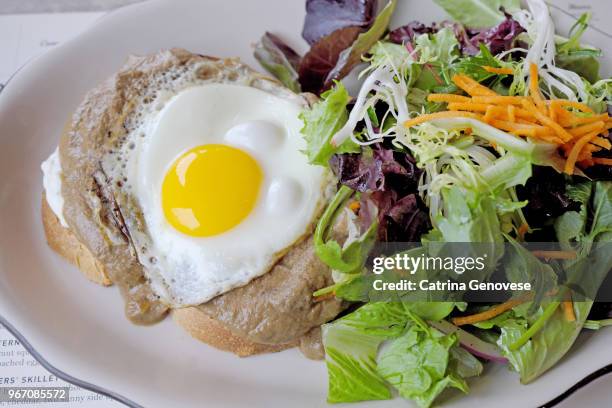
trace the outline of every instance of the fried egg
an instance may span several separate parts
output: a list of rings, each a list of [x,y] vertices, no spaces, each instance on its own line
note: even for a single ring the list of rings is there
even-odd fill
[[[133,204],[131,210],[138,216],[124,216],[138,257],[155,292],[172,307],[181,307],[200,304],[266,273],[291,246],[311,231],[324,202],[329,198],[329,179],[326,169],[309,164],[302,150],[306,147],[300,132],[302,125],[299,115],[305,102],[295,94],[273,93],[240,81],[184,83],[180,88],[157,92],[156,101],[139,114],[140,125],[127,135],[120,152],[109,156],[104,163],[105,169],[130,197]]]

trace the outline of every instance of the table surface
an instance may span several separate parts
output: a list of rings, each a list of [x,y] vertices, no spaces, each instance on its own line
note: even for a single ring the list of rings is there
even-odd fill
[[[69,12],[106,11],[119,7],[139,2],[144,0],[2,0],[0,3],[0,14],[29,13]]]

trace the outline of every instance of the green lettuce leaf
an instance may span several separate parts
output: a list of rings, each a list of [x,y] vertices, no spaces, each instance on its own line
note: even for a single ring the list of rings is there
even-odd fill
[[[466,374],[480,374],[482,367],[478,361],[473,356],[457,351],[452,354],[453,347],[457,345],[457,339],[455,335],[444,335],[436,331],[414,324],[401,336],[393,340],[380,351],[377,361],[377,372],[395,388],[403,398],[414,400],[420,407],[429,407],[440,393],[448,387],[453,387],[467,393],[468,389],[467,384],[459,372]]]
[[[335,196],[329,204],[320,219],[315,230],[314,239],[315,250],[319,258],[331,268],[337,271],[345,273],[355,273],[360,272],[371,249],[375,242],[378,224],[375,220],[362,235],[351,242],[344,248],[336,241],[330,238],[331,230],[338,213],[343,209],[347,200],[353,195],[354,191],[346,186],[341,186]]]
[[[456,186],[443,190],[444,210],[444,216],[440,216],[436,222],[445,242],[503,243],[503,237],[501,233],[499,221],[494,200],[486,195],[482,195],[470,190],[464,190]]]
[[[566,319],[561,308],[557,308],[554,313],[547,321],[544,327],[524,345],[517,350],[510,350],[509,346],[513,344],[523,336],[531,324],[541,317],[547,304],[543,303],[534,315],[510,318],[501,323],[501,335],[497,343],[509,361],[512,368],[520,374],[521,382],[525,384],[531,382],[558,362],[569,350],[580,332],[591,306],[590,302],[574,302],[574,309],[576,316],[576,321],[571,322]]]
[[[482,68],[485,66],[498,67],[502,66],[501,60],[492,55],[491,51],[482,43],[479,45],[480,49],[479,55],[462,58],[453,65],[456,72],[468,75],[469,76],[479,82],[484,81],[492,77],[497,76],[497,74],[491,73]]]
[[[335,87],[325,92],[321,96],[322,100],[313,105],[310,109],[306,109],[299,115],[304,124],[301,132],[308,146],[304,152],[307,156],[310,163],[323,166],[327,166],[330,158],[334,153],[345,152],[354,152],[358,151],[358,146],[349,139],[339,147],[334,147],[330,142],[335,133],[345,124],[348,118],[347,106],[351,98],[345,87],[341,83],[337,83]]]
[[[452,186],[442,191],[444,209],[442,215],[436,216],[436,230],[427,236],[434,237],[439,234],[438,240],[445,242],[475,243],[471,248],[464,246],[461,250],[466,252],[463,256],[467,255],[468,250],[472,252],[471,256],[477,257],[487,253],[486,266],[482,271],[480,278],[484,279],[494,271],[498,260],[502,257],[504,252],[503,239],[499,217],[497,211],[495,199],[488,194],[478,193],[473,190],[463,189],[457,186]],[[475,279],[474,274],[469,277]]]
[[[392,397],[389,387],[376,371],[376,356],[380,345],[387,337],[373,335],[340,323],[334,323],[333,326],[327,325],[323,326],[323,336],[325,347],[329,382],[328,397],[328,402],[333,403],[391,399]]]
[[[612,182],[595,182],[592,187],[587,182],[567,188],[571,198],[582,203],[581,212],[567,212],[556,220],[555,227],[559,241],[563,248],[576,250],[578,259],[565,262],[568,286],[581,288],[585,293],[594,294],[612,268],[612,251],[608,250],[612,238]],[[559,301],[545,300],[537,309],[535,313],[531,313],[532,306],[529,302],[513,309],[514,315],[497,324],[502,328],[498,343],[514,369],[520,373],[521,382],[529,383],[554,365],[568,352],[583,327],[593,303],[590,299],[578,300],[574,299],[573,303],[576,321],[567,321],[561,308],[556,308],[545,322],[543,327],[523,345],[516,350],[511,346],[526,335],[527,330],[543,317],[546,310],[552,310]]]
[[[450,70],[452,65],[460,56],[458,49],[459,44],[453,32],[454,31],[447,27],[433,34],[423,34],[415,38],[416,47],[415,52],[419,57],[418,64],[425,64],[425,68],[421,69],[420,74],[414,85],[418,89],[430,91],[434,90],[439,91],[449,86],[455,89],[455,87],[451,80]]]
[[[370,56],[365,60],[371,65],[370,69],[374,69],[383,66],[391,66],[397,69],[397,68],[402,66],[412,59],[406,47],[400,44],[397,44],[386,41],[378,41],[369,51]]]
[[[605,327],[612,326],[612,319],[605,319],[601,320],[586,320],[585,325],[584,323],[584,328],[591,330],[599,330]]]
[[[500,7],[504,7],[506,11],[514,11],[520,9],[520,0],[434,0],[434,2],[440,6],[455,20],[471,28],[486,28],[494,26],[503,21],[504,17],[503,13],[500,11]]]
[[[347,402],[388,399],[392,398],[391,386],[397,388],[401,395],[414,400],[421,406],[429,406],[442,390],[448,387],[456,387],[467,393],[467,385],[464,378],[481,374],[482,368],[480,362],[470,354],[458,347],[455,335],[445,335],[427,326],[423,319],[440,321],[454,309],[454,303],[438,303],[376,302],[367,304],[330,324],[323,325],[323,339],[329,376],[328,402]],[[414,372],[415,360],[424,371]]]
[[[459,56],[458,48],[459,44],[452,29],[446,27],[433,34],[422,34],[415,38],[416,48],[420,55],[419,62],[426,63],[435,62],[443,66],[447,66],[454,62]]]
[[[587,201],[584,198],[588,187],[584,184],[568,189],[572,197],[582,203],[580,212],[568,211],[555,221],[555,228],[562,248],[576,251],[578,255],[577,260],[565,262],[566,285],[574,289],[580,294],[584,294],[587,300],[592,300],[602,282],[612,268],[612,253],[611,249],[612,233],[612,182],[602,182],[593,182],[592,192],[592,198]]]
[[[556,64],[558,67],[572,71],[576,73],[592,83],[598,81],[600,77],[599,70],[600,72],[599,52],[595,52],[573,51],[566,54],[558,54],[555,59]]]
[[[543,262],[539,259],[530,251],[508,236],[506,238],[511,245],[504,263],[506,276],[510,282],[530,282],[535,293],[534,299],[531,303],[530,310],[532,313],[540,305],[546,294],[557,287],[557,274],[551,265]]]
[[[558,44],[557,49],[557,54],[555,60],[557,66],[575,72],[592,83],[596,82],[599,78],[599,67],[600,69],[599,57],[601,57],[601,50],[581,45],[580,41],[583,34],[587,29],[591,17],[590,13],[583,13],[577,20],[570,30],[570,38]]]

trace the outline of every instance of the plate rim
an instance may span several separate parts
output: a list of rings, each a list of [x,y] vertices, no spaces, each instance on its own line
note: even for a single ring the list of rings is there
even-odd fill
[[[66,382],[84,389],[107,397],[128,407],[143,408],[140,404],[118,393],[95,384],[75,377],[51,364],[41,353],[37,351],[27,339],[7,318],[0,314],[0,324],[20,342],[22,347],[47,371]],[[71,39],[41,54],[31,58],[10,75],[0,90],[0,95],[16,81],[13,80],[22,74],[33,65],[43,60],[51,55],[71,46],[86,34],[95,30],[102,22],[138,8],[154,8],[160,4],[177,2],[170,0],[145,0],[139,3],[134,3],[111,10],[98,17],[93,23]],[[545,403],[541,404],[537,408],[551,408],[556,406],[597,379],[612,375],[612,362],[593,371],[580,379],[573,385]],[[553,4],[553,8],[560,9]],[[551,3],[547,2],[550,8]],[[571,18],[577,19],[572,15]]]

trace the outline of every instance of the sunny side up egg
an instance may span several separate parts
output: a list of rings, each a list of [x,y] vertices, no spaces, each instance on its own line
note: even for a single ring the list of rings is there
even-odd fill
[[[158,112],[151,112],[143,121],[142,131],[147,137],[130,136],[133,140],[127,140],[125,181],[141,212],[144,228],[131,233],[139,254],[139,258],[155,291],[172,306],[180,307],[200,304],[220,294],[242,285],[263,274],[296,242],[311,231],[324,202],[329,198],[329,177],[324,168],[310,165],[302,151],[305,146],[300,130],[302,126],[299,116],[302,105],[250,86],[222,83],[210,83],[186,88],[171,96]]]

